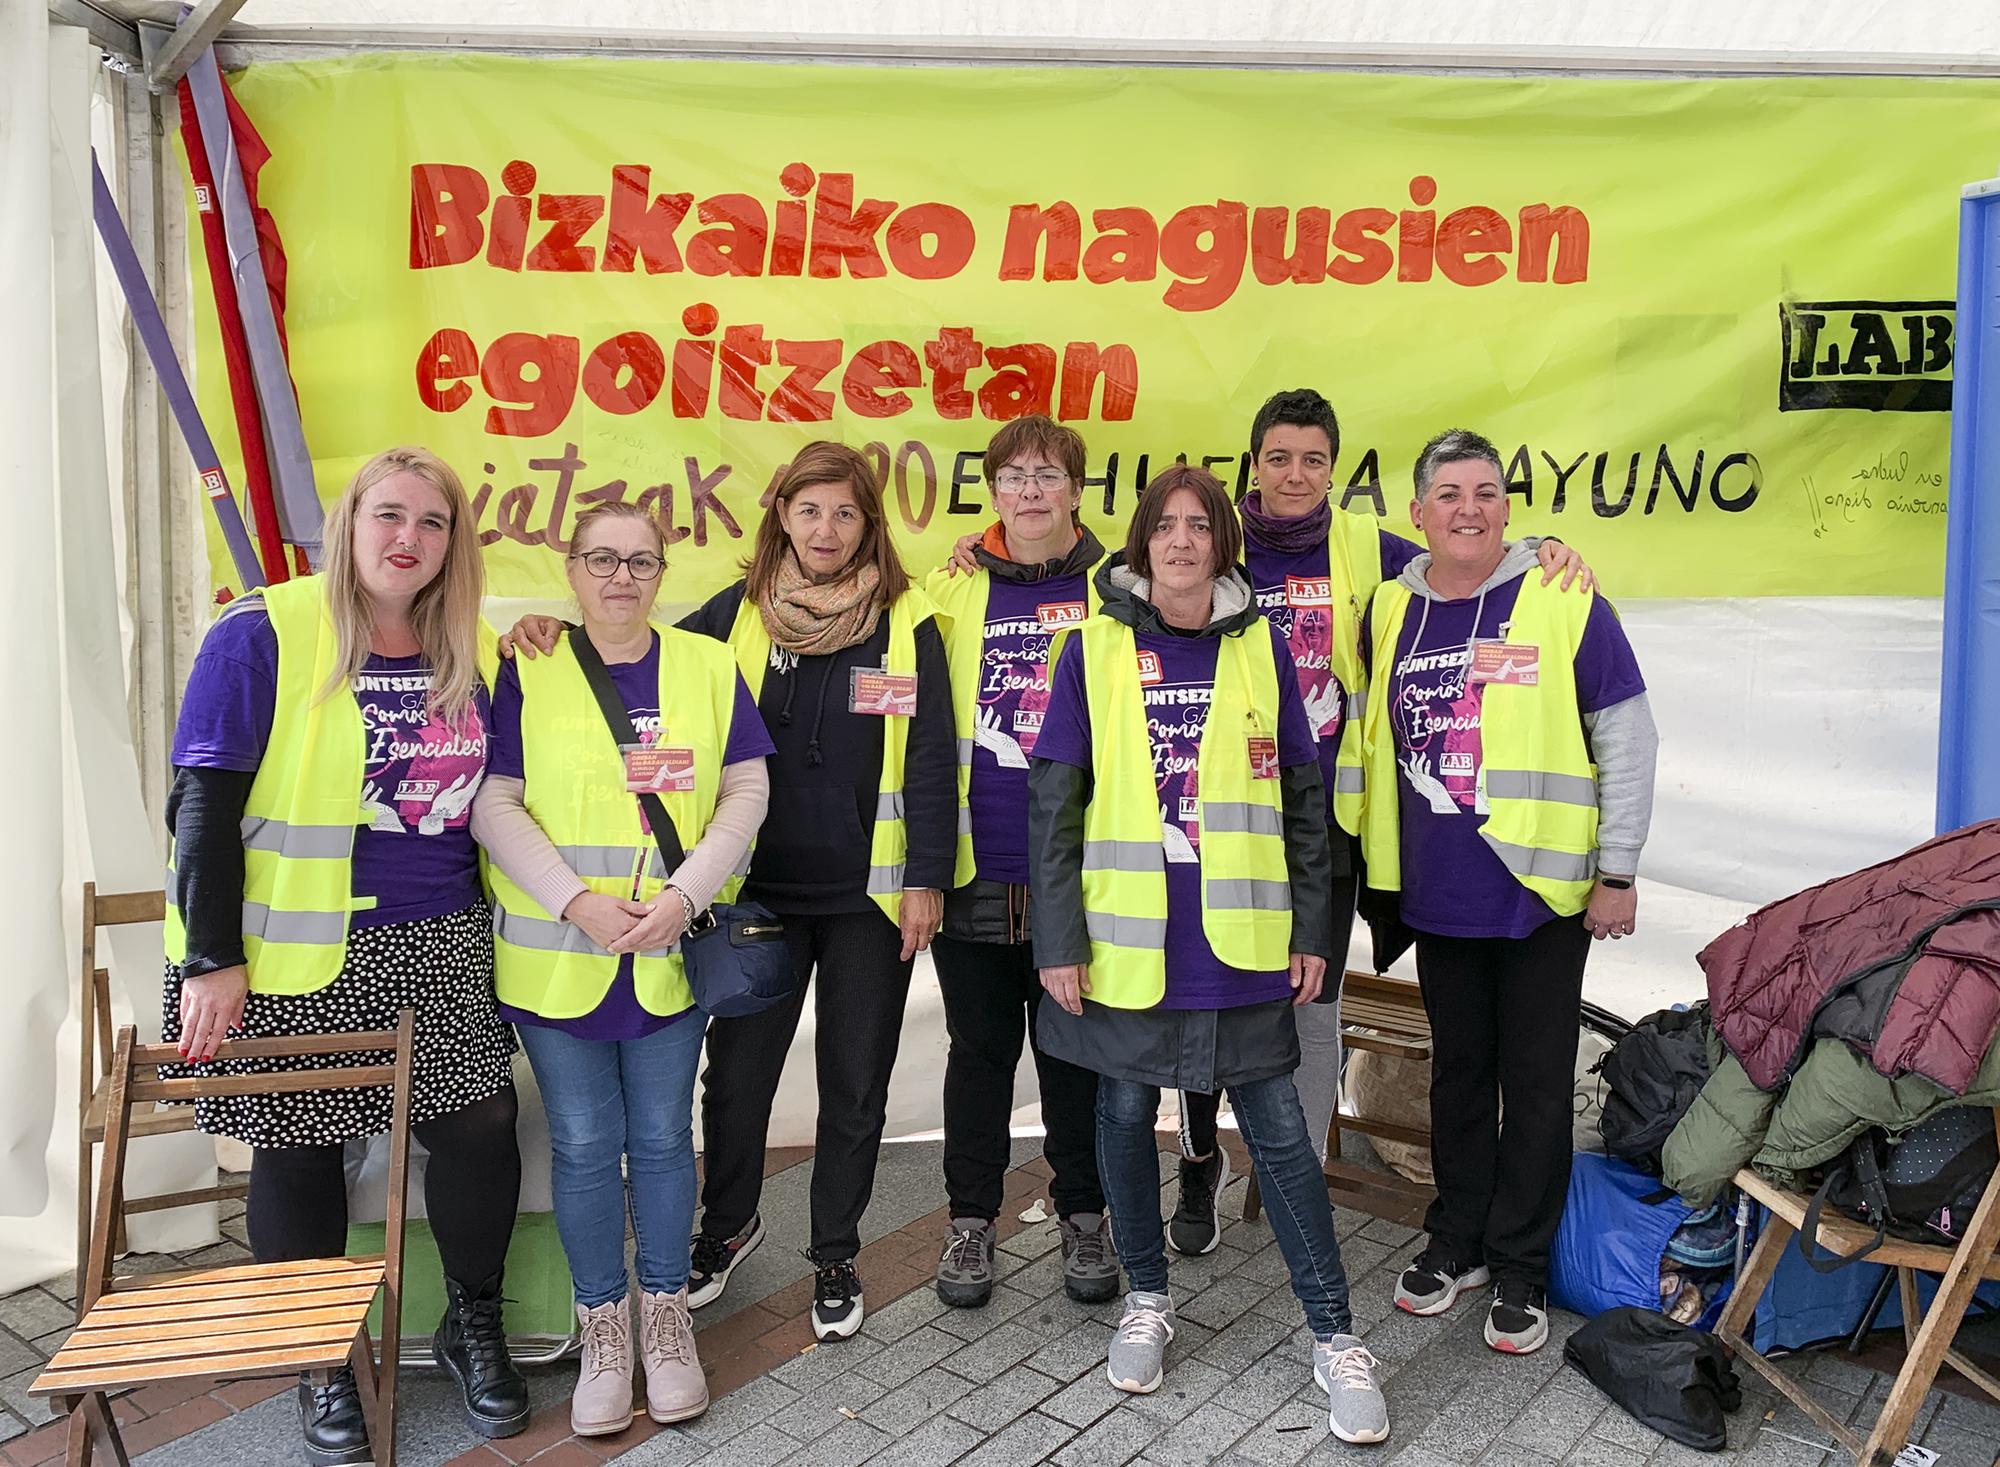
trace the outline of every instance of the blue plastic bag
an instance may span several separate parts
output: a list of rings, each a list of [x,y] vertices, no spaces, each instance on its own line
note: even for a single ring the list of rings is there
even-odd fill
[[[1574,1157],[1566,1207],[1552,1250],[1548,1293],[1552,1304],[1589,1318],[1619,1306],[1661,1311],[1659,1280],[1668,1242],[1690,1214],[1688,1205],[1670,1191],[1659,1201],[1644,1201],[1664,1191],[1660,1179],[1616,1158],[1580,1152]],[[1705,1308],[1700,1327],[1706,1327],[1719,1315],[1726,1288]]]

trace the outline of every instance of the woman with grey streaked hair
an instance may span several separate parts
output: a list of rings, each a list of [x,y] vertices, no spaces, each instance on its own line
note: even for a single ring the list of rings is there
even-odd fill
[[[1399,894],[1400,920],[1415,932],[1419,976],[1433,1035],[1432,1146],[1438,1196],[1426,1215],[1427,1244],[1397,1284],[1396,1305],[1420,1316],[1444,1313],[1462,1292],[1495,1280],[1484,1337],[1496,1351],[1526,1354],[1545,1343],[1548,1256],[1566,1196],[1572,1151],[1570,1102],[1585,961],[1592,938],[1619,938],[1635,930],[1635,868],[1649,827],[1657,738],[1638,664],[1611,605],[1593,593],[1560,594],[1542,585],[1531,550],[1504,540],[1509,504],[1499,454],[1490,440],[1463,429],[1433,437],[1417,460],[1411,516],[1429,548],[1374,593],[1362,639],[1372,672],[1360,739],[1366,791],[1360,824],[1369,887]]]

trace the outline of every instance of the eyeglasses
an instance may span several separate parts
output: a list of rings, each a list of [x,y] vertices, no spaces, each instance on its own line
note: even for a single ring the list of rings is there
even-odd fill
[[[1060,491],[1069,481],[1069,475],[1060,469],[1046,468],[1037,471],[1031,475],[1020,470],[1004,469],[995,475],[993,482],[995,488],[1007,494],[1017,494],[1023,491],[1031,481],[1046,493]]]
[[[573,553],[567,558],[582,561],[587,571],[596,578],[607,579],[613,577],[621,566],[627,568],[635,581],[649,582],[658,578],[664,567],[663,558],[651,552],[640,552],[622,557],[606,548],[580,553]]]

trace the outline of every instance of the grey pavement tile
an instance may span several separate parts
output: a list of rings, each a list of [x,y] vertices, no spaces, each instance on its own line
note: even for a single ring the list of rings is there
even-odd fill
[[[1350,1271],[1350,1308],[1357,1321],[1372,1326],[1396,1312],[1393,1301],[1399,1270],[1384,1265],[1359,1276]]]
[[[1047,1342],[1047,1335],[1039,1329],[1012,1322],[1003,1324],[943,1358],[940,1364],[947,1370],[978,1384],[991,1380],[1039,1349]]]
[[[32,1427],[41,1425],[55,1418],[46,1400],[31,1398],[27,1395],[27,1388],[40,1372],[41,1367],[40,1363],[0,1380],[0,1402]]]
[[[736,1436],[705,1454],[688,1460],[703,1467],[771,1467],[772,1463],[793,1461],[801,1446],[767,1424],[760,1424]],[[637,1463],[652,1460],[641,1456],[642,1449],[621,1460]]]
[[[931,1322],[933,1327],[964,1340],[974,1339],[999,1327],[1007,1321],[1040,1303],[1036,1294],[1003,1283],[995,1286],[988,1304],[977,1309],[948,1309]]]
[[[1147,1446],[1143,1460],[1159,1467],[1202,1467],[1220,1457],[1257,1423],[1210,1401],[1199,1406],[1175,1423]]]
[[[1302,1307],[1287,1283],[1270,1290],[1252,1306],[1252,1312],[1291,1326],[1299,1326],[1303,1318]]]
[[[1261,1358],[1282,1340],[1290,1336],[1294,1326],[1254,1313],[1241,1316],[1194,1352],[1197,1357],[1226,1370],[1243,1370]]]
[[[40,1335],[74,1324],[75,1314],[73,1308],[39,1288],[32,1287],[19,1291],[0,1300],[0,1325],[24,1339],[31,1340]]]
[[[1060,1391],[1043,1401],[1038,1408],[1039,1412],[1078,1428],[1086,1427],[1125,1400],[1129,1394],[1112,1385],[1103,1370],[1095,1370],[1086,1373]]]
[[[1262,1280],[1274,1286],[1289,1283],[1289,1271],[1278,1245],[1273,1241],[1245,1257],[1233,1272],[1237,1275]],[[1350,1279],[1357,1277],[1361,1271],[1349,1265],[1347,1269]]]
[[[1110,1332],[1097,1320],[1083,1320],[1044,1343],[1028,1357],[1026,1363],[1044,1374],[1066,1381],[1072,1380],[1105,1360]]]
[[[1569,1467],[1643,1467],[1646,1460],[1645,1453],[1612,1444],[1594,1436],[1587,1436],[1578,1442],[1562,1460]]]
[[[74,1325],[68,1325],[38,1337],[29,1342],[38,1355],[44,1358],[53,1357],[73,1333]]]
[[[800,1398],[771,1417],[771,1422],[787,1435],[805,1441],[841,1418],[840,1408],[861,1412],[885,1393],[885,1387],[853,1369],[803,1388]]]
[[[1271,1284],[1236,1273],[1221,1277],[1199,1293],[1176,1305],[1176,1313],[1180,1317],[1219,1331],[1223,1330],[1274,1291]]]
[[[1219,1393],[1222,1404],[1232,1411],[1255,1420],[1261,1420],[1280,1408],[1297,1394],[1301,1386],[1310,1381],[1310,1365],[1286,1345],[1269,1352],[1246,1368],[1221,1367],[1205,1361],[1201,1363],[1222,1371],[1226,1381]]]
[[[45,1362],[46,1356],[24,1341],[0,1329],[0,1375],[9,1375],[38,1367]]]
[[[2000,1438],[2000,1406],[1984,1396],[1972,1398],[1933,1389],[1931,1396],[1935,1403],[1934,1424],[1954,1428],[1983,1436]],[[1925,1418],[1921,1412],[1918,1419],[1921,1423]]]
[[[1170,1362],[1158,1389],[1150,1394],[1131,1397],[1127,1408],[1163,1421],[1178,1421],[1190,1416],[1219,1393],[1232,1386],[1231,1374],[1214,1365],[1188,1356]]]
[[[802,1350],[769,1373],[769,1377],[802,1391],[852,1370],[856,1365],[878,1353],[884,1346],[860,1333],[843,1340],[816,1344]]]
[[[678,1426],[681,1432],[713,1447],[764,1423],[799,1399],[799,1391],[768,1375],[755,1378],[726,1395],[712,1401],[706,1413]]]
[[[1233,1450],[1234,1455],[1273,1467],[1289,1467],[1310,1453],[1329,1432],[1325,1406],[1309,1406],[1293,1400],[1256,1425],[1237,1442]]]
[[[931,1326],[927,1326],[860,1362],[857,1368],[864,1374],[890,1388],[900,1385],[922,1370],[927,1369],[964,1345],[961,1339]]]
[[[1162,1422],[1125,1410],[1114,1410],[1072,1439],[1048,1460],[1064,1467],[1121,1467],[1138,1455],[1167,1428]]]
[[[949,1312],[951,1308],[940,1299],[934,1287],[924,1286],[912,1290],[877,1310],[868,1311],[859,1334],[886,1343],[892,1343]]]
[[[1388,1360],[1406,1360],[1433,1344],[1446,1330],[1451,1316],[1418,1316],[1392,1308],[1384,1317],[1362,1332],[1362,1340],[1378,1358]]]
[[[861,1419],[894,1437],[906,1434],[922,1422],[947,1410],[975,1388],[972,1381],[942,1369],[927,1369],[860,1410]]]
[[[0,1411],[0,1444],[27,1433],[28,1428],[25,1423],[10,1412]]]
[[[1038,1463],[1050,1455],[1076,1433],[1074,1426],[1032,1410],[1019,1417],[961,1461],[968,1467],[1012,1467],[1016,1464]]]
[[[1756,1434],[1749,1447],[1750,1459],[1760,1467],[1831,1467],[1835,1463],[1844,1463],[1848,1460],[1821,1431],[1811,1438],[1794,1439],[1791,1433],[1779,1434],[1768,1426]]]
[[[1018,1364],[1000,1377],[974,1391],[951,1407],[948,1414],[970,1426],[983,1435],[996,1432],[1061,1389],[1064,1383]]]
[[[823,1429],[807,1441],[803,1448],[793,1447],[783,1460],[790,1467],[853,1467],[871,1458],[891,1444],[895,1436],[869,1423],[839,1417],[829,1429]]]
[[[1463,1390],[1444,1405],[1412,1439],[1412,1443],[1446,1455],[1474,1461],[1504,1438],[1520,1444],[1533,1440],[1513,1430],[1522,1422],[1520,1403],[1477,1390]]]
[[[1920,1444],[1940,1454],[1940,1467],[1990,1467],[2000,1456],[2000,1441],[1993,1437],[1966,1431],[1949,1424],[1935,1425],[1925,1435]]]
[[[273,1462],[299,1459],[297,1402],[291,1392],[286,1392],[145,1453],[134,1459],[145,1467],[270,1467]],[[444,1461],[464,1448],[427,1455],[420,1450],[405,1413],[405,1405],[399,1391],[397,1444],[399,1461]]]
[[[1060,1237],[1055,1221],[1051,1220],[1038,1224],[1029,1225],[1009,1238],[1002,1239],[997,1245],[997,1249],[1023,1259],[1038,1258],[1058,1248]]]
[[[941,1467],[956,1460],[979,1445],[983,1439],[982,1434],[971,1427],[948,1416],[937,1416],[913,1429],[880,1454],[870,1459],[870,1467]]]
[[[1350,1279],[1356,1278],[1386,1263],[1396,1254],[1397,1250],[1364,1234],[1357,1234],[1340,1243],[1341,1259]]]
[[[247,1246],[230,1238],[182,1256],[182,1266],[194,1269],[228,1267],[253,1261],[251,1253]]]
[[[1017,1266],[1004,1275],[1008,1288],[1026,1293],[1038,1301],[1047,1300],[1061,1292],[1063,1260],[1059,1251],[1051,1250],[1038,1257],[1016,1260]]]
[[[1547,1467],[1555,1459],[1521,1445],[1502,1440],[1493,1446],[1478,1459],[1479,1467]]]
[[[1828,1386],[1844,1394],[1857,1396],[1866,1395],[1878,1379],[1879,1373],[1847,1356],[1844,1350],[1815,1351],[1806,1365],[1805,1375],[1808,1380]]]
[[[1606,1411],[1590,1428],[1590,1436],[1649,1456],[1666,1440],[1662,1434],[1630,1417],[1621,1409],[1614,1408]]]
[[[1381,1219],[1367,1218],[1359,1230],[1360,1236],[1372,1239],[1393,1249],[1400,1249],[1419,1240],[1421,1235],[1417,1230]]]
[[[1523,1445],[1550,1456],[1562,1456],[1575,1447],[1607,1412],[1621,1414],[1599,1393],[1593,1398],[1562,1391],[1546,1390],[1517,1407],[1512,1401],[1505,1403],[1519,1411],[1498,1435],[1507,1441]]]

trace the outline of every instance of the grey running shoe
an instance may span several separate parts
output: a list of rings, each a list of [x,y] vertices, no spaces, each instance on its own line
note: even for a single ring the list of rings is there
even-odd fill
[[[1175,1333],[1176,1319],[1169,1294],[1134,1291],[1127,1294],[1124,1314],[1108,1346],[1107,1375],[1113,1386],[1128,1392],[1144,1394],[1156,1390],[1162,1381],[1165,1346]]]
[[[1540,1287],[1519,1279],[1502,1279],[1496,1285],[1484,1331],[1485,1341],[1496,1351],[1512,1354],[1531,1353],[1541,1348],[1548,1336],[1545,1290]]]
[[[1447,1257],[1433,1246],[1427,1246],[1400,1276],[1394,1294],[1394,1305],[1410,1313],[1422,1316],[1438,1315],[1449,1309],[1462,1292],[1484,1286],[1491,1276],[1484,1264],[1471,1265]]]
[[[1210,1157],[1202,1161],[1193,1161],[1184,1156],[1179,1161],[1180,1196],[1176,1209],[1169,1220],[1167,1230],[1169,1244],[1179,1253],[1190,1256],[1206,1255],[1218,1245],[1220,1231],[1219,1196],[1231,1180],[1232,1170],[1228,1152],[1218,1143]]]
[[[735,1266],[761,1243],[765,1235],[760,1215],[754,1215],[742,1231],[731,1237],[717,1237],[699,1230],[692,1239],[690,1274],[688,1284],[688,1304],[691,1309],[699,1309],[720,1296]]]
[[[1376,1361],[1360,1339],[1350,1334],[1339,1334],[1326,1341],[1316,1341],[1313,1350],[1313,1379],[1329,1396],[1329,1430],[1340,1440],[1352,1443],[1372,1443],[1384,1441],[1390,1433],[1387,1406],[1375,1373]]]
[[[1063,1282],[1065,1293],[1075,1301],[1088,1304],[1105,1302],[1116,1295],[1119,1284],[1119,1266],[1111,1246],[1110,1232],[1105,1213],[1079,1213],[1057,1218],[1063,1261]]]
[[[995,1225],[992,1220],[970,1217],[952,1218],[946,1229],[942,1253],[936,1268],[936,1290],[942,1302],[954,1307],[965,1308],[985,1306],[989,1301],[994,1284],[993,1253],[995,1242]]]

